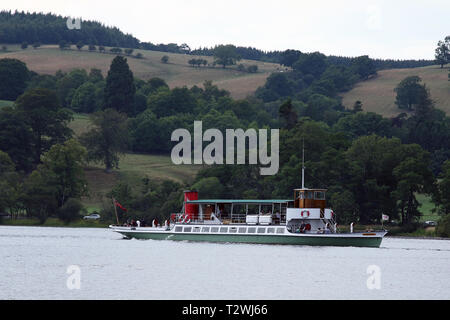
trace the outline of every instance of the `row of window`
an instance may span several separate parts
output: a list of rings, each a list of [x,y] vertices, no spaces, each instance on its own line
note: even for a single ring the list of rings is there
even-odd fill
[[[202,227],[198,226],[191,227],[193,226],[175,226],[175,232],[186,232],[217,233],[238,233],[242,234],[244,233],[255,234],[255,233],[259,234],[263,234],[267,233],[272,234],[276,234],[274,233],[280,234],[284,233],[285,228],[280,228],[268,227],[270,228],[262,227],[212,227],[206,226]]]

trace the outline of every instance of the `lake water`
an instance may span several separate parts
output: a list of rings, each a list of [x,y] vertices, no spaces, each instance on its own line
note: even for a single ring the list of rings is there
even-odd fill
[[[34,227],[12,227],[0,226],[0,299],[252,299],[450,299],[450,240],[430,240],[385,238],[380,248],[322,247],[205,243],[141,240],[123,240],[121,235],[105,229]]]

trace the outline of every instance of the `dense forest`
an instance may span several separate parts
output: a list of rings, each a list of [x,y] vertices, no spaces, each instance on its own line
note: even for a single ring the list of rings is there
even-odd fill
[[[76,69],[66,73],[59,71],[54,75],[40,75],[28,69],[25,63],[15,59],[0,59],[0,99],[15,101],[14,106],[0,108],[0,210],[46,220],[48,216],[56,216],[68,222],[77,216],[82,207],[79,199],[90,192],[82,170],[87,162],[99,162],[108,173],[120,166],[120,153],[129,152],[169,154],[173,145],[171,134],[176,128],[185,128],[192,132],[194,120],[203,120],[203,130],[214,128],[224,131],[228,128],[280,128],[280,169],[276,176],[260,176],[258,167],[253,165],[215,165],[203,168],[190,186],[169,181],[159,182],[143,178],[139,187],[118,183],[109,193],[135,215],[149,220],[155,217],[163,218],[165,213],[180,210],[183,189],[190,188],[200,191],[202,197],[241,198],[290,198],[293,189],[301,184],[301,146],[304,141],[306,153],[307,186],[327,188],[329,205],[333,207],[341,224],[355,222],[363,224],[380,223],[381,214],[387,214],[400,225],[414,225],[420,218],[418,194],[429,194],[447,226],[450,209],[450,118],[435,104],[425,84],[417,77],[406,78],[394,88],[400,115],[390,118],[364,111],[364,101],[357,101],[353,106],[343,106],[339,95],[359,82],[376,76],[377,62],[365,55],[347,60],[326,56],[319,52],[305,54],[295,50],[280,52],[280,61],[288,70],[272,74],[253,96],[242,100],[234,100],[228,92],[207,81],[201,86],[170,88],[161,78],[153,78],[146,81],[135,78],[124,56],[115,57],[106,76],[97,69],[86,70]],[[76,138],[68,126],[75,113],[90,114],[92,129]],[[214,56],[233,65],[241,53],[235,46],[216,47]],[[111,217],[111,208],[105,208],[102,216]]]
[[[25,43],[29,45],[38,44],[58,44],[62,41],[71,44],[83,43],[85,45],[92,45],[116,47],[151,50],[156,51],[196,55],[213,56],[218,47],[190,49],[189,45],[185,43],[179,45],[175,43],[161,44],[154,44],[150,42],[142,42],[129,34],[125,34],[117,28],[108,26],[96,21],[82,20],[82,29],[68,29],[66,24],[68,17],[52,14],[20,12],[0,11],[0,44],[12,44]],[[291,66],[290,57],[301,54],[298,50],[275,51],[264,51],[256,48],[236,46],[236,54],[242,59],[246,59],[280,63],[286,66]],[[434,64],[435,60],[393,60],[373,59],[375,69],[420,67]],[[332,64],[349,66],[354,58],[348,57],[329,56],[328,59]]]

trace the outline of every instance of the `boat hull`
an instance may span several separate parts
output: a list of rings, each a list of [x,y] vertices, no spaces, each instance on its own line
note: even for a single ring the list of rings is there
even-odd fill
[[[115,230],[127,238],[162,240],[208,242],[243,243],[262,244],[295,245],[322,246],[343,246],[366,247],[380,247],[385,232],[372,233],[368,235],[352,233],[350,234],[324,234],[320,235],[302,234],[270,235],[252,235],[228,234],[224,235],[220,234],[183,233],[167,232],[157,232],[133,230]]]

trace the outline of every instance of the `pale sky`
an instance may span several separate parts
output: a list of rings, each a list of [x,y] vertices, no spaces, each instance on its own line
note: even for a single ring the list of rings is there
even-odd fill
[[[265,50],[278,50],[295,49],[304,52],[319,51],[328,55],[355,56],[367,54],[373,58],[414,59],[433,59],[436,43],[450,34],[450,0],[374,0],[370,1],[356,0],[315,0],[311,1],[295,0],[258,1],[250,0],[171,0],[145,1],[129,0],[125,1],[101,0],[1,0],[0,10],[17,10],[47,12],[89,20],[96,20],[110,26],[115,26],[126,33],[130,33],[141,41],[156,43],[187,43],[191,48],[210,47],[219,44],[233,44],[239,46],[250,46]]]

